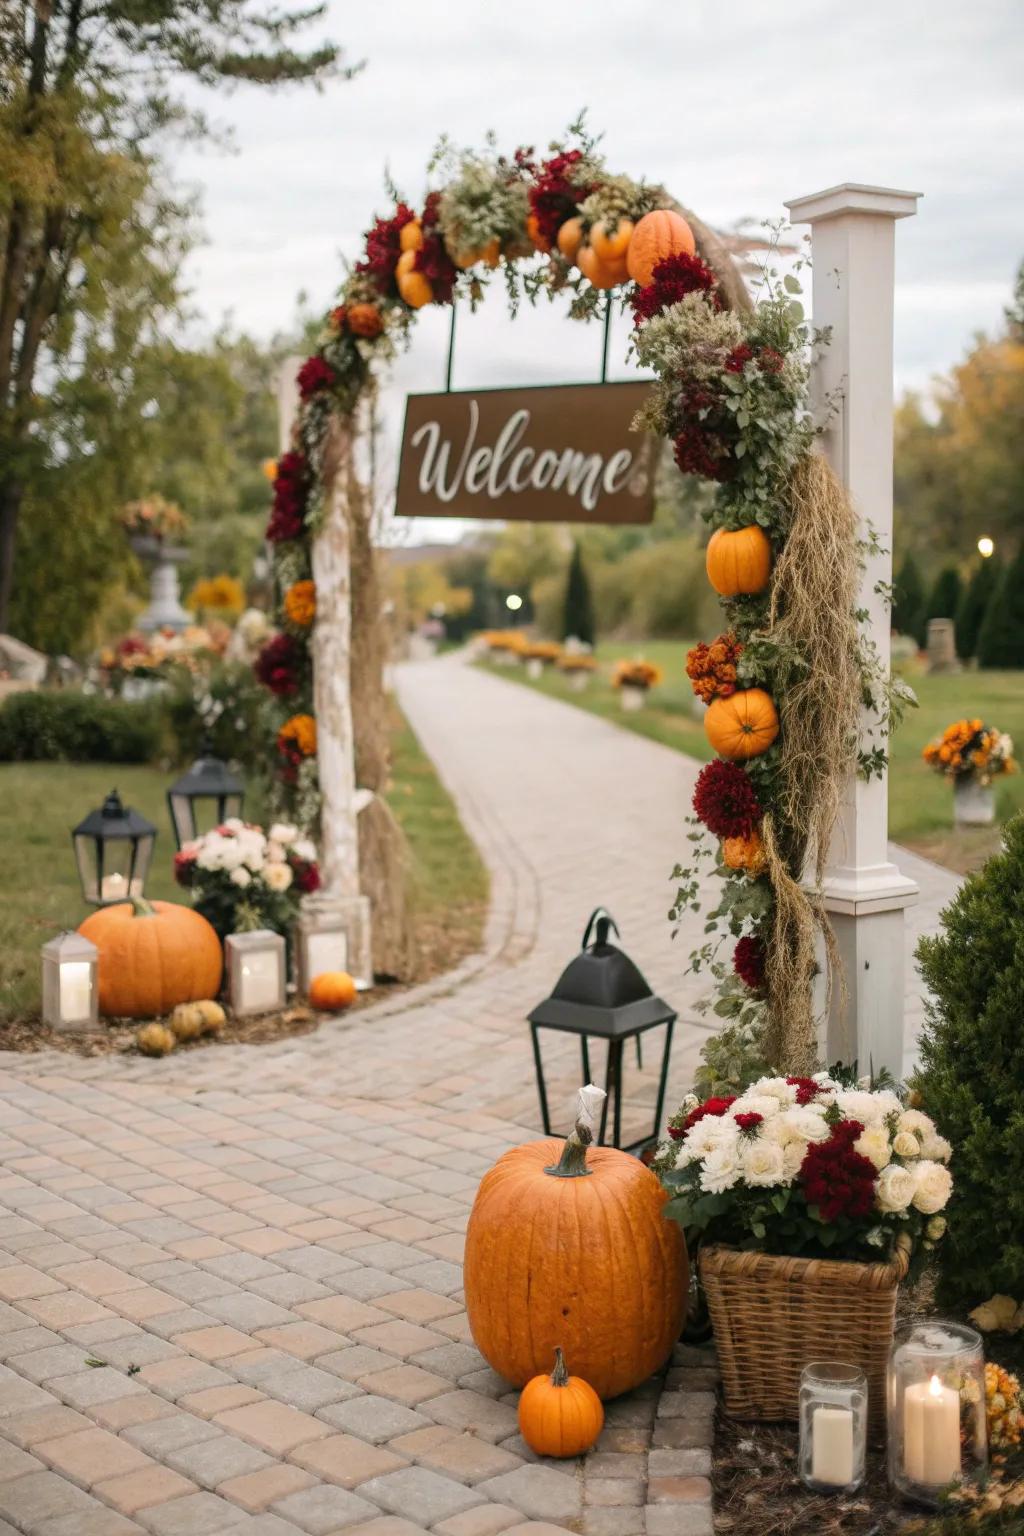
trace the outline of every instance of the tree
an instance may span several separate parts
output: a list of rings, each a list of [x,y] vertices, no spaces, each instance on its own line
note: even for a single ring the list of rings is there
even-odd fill
[[[1024,542],[1015,558],[1000,574],[979,631],[977,652],[979,666],[986,669],[1007,668],[1024,668]]]
[[[498,588],[528,597],[535,582],[560,570],[564,558],[562,537],[555,525],[541,523],[510,523],[503,528],[495,543],[488,562],[487,575]]]
[[[958,655],[964,662],[976,656],[979,634],[984,617],[998,582],[1002,565],[994,555],[987,558],[981,558],[968,584],[963,588],[956,615],[956,646]]]
[[[203,117],[173,96],[174,79],[190,79],[206,87],[243,81],[266,85],[321,78],[338,68],[338,49],[328,42],[301,53],[292,45],[299,31],[322,15],[323,7],[292,11],[251,0],[145,0],[136,5],[119,0],[39,0],[33,5],[4,5],[0,44],[0,630],[8,624],[19,519],[34,477],[57,461],[53,432],[46,431],[49,395],[61,381],[83,375],[90,342],[111,351],[125,326],[137,337],[153,334],[179,303],[176,276],[190,212],[162,189],[156,152],[168,131],[203,134]],[[163,279],[155,308],[142,308],[134,280],[139,264]]]
[[[892,611],[892,628],[900,634],[913,637],[919,646],[924,645],[924,588],[918,564],[911,553],[904,557],[894,584],[894,599]]]
[[[565,589],[562,634],[563,639],[574,638],[591,646],[595,643],[596,633],[592,596],[579,542],[575,540],[569,566]]]
[[[946,566],[939,573],[932,587],[925,610],[925,624],[928,620],[939,618],[954,620],[959,605],[961,593],[961,579],[955,567]]]

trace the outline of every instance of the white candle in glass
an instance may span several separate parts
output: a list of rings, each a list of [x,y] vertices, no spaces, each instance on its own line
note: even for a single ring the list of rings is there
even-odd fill
[[[60,963],[59,975],[60,1001],[59,1005],[61,1020],[68,1023],[89,1019],[91,1012],[91,966],[89,962],[69,962]]]
[[[241,991],[240,1006],[245,1011],[270,1010],[280,1005],[280,982],[278,954],[276,950],[254,950],[247,952],[241,962]]]
[[[811,1475],[815,1483],[846,1488],[854,1479],[854,1424],[852,1411],[842,1407],[822,1405],[814,1408],[812,1419],[812,1456]]]
[[[128,894],[128,882],[121,873],[112,873],[103,877],[101,888],[101,897],[105,901],[125,900]]]
[[[943,1384],[936,1374],[926,1383],[917,1383],[907,1387],[904,1396],[904,1467],[908,1479],[919,1484],[943,1486],[959,1476],[961,1468],[960,1425],[960,1400],[958,1391]]]

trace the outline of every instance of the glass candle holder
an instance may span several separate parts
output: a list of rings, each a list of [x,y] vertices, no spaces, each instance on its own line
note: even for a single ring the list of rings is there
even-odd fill
[[[980,1335],[972,1329],[950,1322],[934,1320],[907,1324],[895,1333],[887,1374],[888,1455],[890,1482],[907,1498],[928,1507],[937,1507],[942,1490],[987,1463],[987,1443],[983,1346]]]
[[[799,1474],[805,1485],[820,1493],[850,1493],[859,1487],[865,1476],[868,1397],[868,1384],[864,1372],[855,1367],[836,1362],[812,1362],[802,1369],[799,1396]]]

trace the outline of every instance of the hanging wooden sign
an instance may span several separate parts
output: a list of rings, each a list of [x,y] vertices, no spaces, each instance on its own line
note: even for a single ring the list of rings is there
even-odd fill
[[[645,381],[450,392],[407,397],[395,514],[407,517],[454,517],[489,520],[624,524],[646,524],[653,518],[655,469],[660,440],[650,433],[631,430],[632,419],[650,390]]]

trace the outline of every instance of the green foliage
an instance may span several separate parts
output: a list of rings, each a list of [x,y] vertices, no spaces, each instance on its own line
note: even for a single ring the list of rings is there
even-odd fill
[[[190,763],[208,741],[215,755],[246,768],[254,776],[267,776],[269,768],[266,742],[272,733],[275,705],[266,690],[256,681],[251,664],[233,661],[216,663],[207,675],[194,677],[184,668],[177,669],[170,693],[160,701],[167,739],[172,745],[175,762]]]
[[[939,1294],[945,1303],[972,1307],[996,1292],[1024,1296],[1024,1035],[1021,1030],[1021,1001],[1024,996],[1024,817],[1019,816],[1004,828],[1004,849],[968,880],[942,915],[942,933],[921,939],[916,952],[922,975],[932,997],[921,1042],[921,1067],[914,1082],[926,1111],[953,1145],[954,1192],[946,1212],[950,1232],[941,1248]]]
[[[0,708],[0,762],[48,761],[130,763],[148,763],[156,757],[161,739],[161,712],[156,702],[126,702],[71,690],[47,692],[27,692],[10,695]]]
[[[930,592],[925,612],[925,621],[937,618],[954,619],[960,603],[962,583],[957,568],[947,565],[938,574]]]
[[[562,628],[562,639],[574,638],[592,646],[596,639],[596,625],[591,591],[579,541],[575,541],[573,547],[565,588]]]
[[[894,582],[894,598],[892,610],[892,627],[898,633],[912,637],[920,647],[924,645],[924,614],[925,600],[924,587],[919,566],[912,554],[906,554]]]
[[[1014,560],[1002,571],[996,584],[979,630],[977,646],[978,664],[984,668],[1024,668],[1024,542]]]
[[[980,559],[970,580],[962,590],[956,614],[956,646],[958,656],[966,662],[975,656],[982,622],[998,583],[1002,568],[997,556]]]

